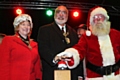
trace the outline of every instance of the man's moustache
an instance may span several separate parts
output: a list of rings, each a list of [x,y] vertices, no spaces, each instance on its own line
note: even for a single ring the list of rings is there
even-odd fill
[[[64,18],[62,17],[57,18],[60,20],[64,20]]]

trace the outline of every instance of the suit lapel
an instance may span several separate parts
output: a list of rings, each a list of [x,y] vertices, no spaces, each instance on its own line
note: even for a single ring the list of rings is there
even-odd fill
[[[62,32],[59,27],[56,23],[53,23],[53,28],[58,35],[63,39],[64,39],[63,33]]]

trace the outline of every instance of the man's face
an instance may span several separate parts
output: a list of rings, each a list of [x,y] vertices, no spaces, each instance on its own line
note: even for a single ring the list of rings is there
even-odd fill
[[[109,33],[110,25],[108,23],[108,21],[107,21],[105,16],[101,14],[96,14],[93,18],[92,31],[93,34],[98,36],[99,35],[105,35]]]
[[[61,24],[59,25],[63,25],[67,22],[68,18],[68,9],[67,11],[66,7],[62,6],[59,6],[55,11],[55,16],[54,16],[56,23]]]
[[[84,34],[86,30],[81,28],[80,27],[77,31],[78,37],[79,39],[82,35],[83,34]]]

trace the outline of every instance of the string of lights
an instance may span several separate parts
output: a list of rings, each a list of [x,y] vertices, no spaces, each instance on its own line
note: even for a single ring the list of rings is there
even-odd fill
[[[99,4],[85,3],[77,2],[63,1],[30,1],[24,0],[26,1],[22,0],[24,1],[0,1],[0,8],[3,9],[13,9],[17,7],[21,7],[25,9],[36,9],[45,10],[49,8],[53,10],[59,5],[65,5],[70,11],[76,9],[82,10],[82,12],[88,12],[90,8],[94,7],[95,6],[100,6],[105,7],[108,11],[110,15],[116,15],[120,16],[120,7],[119,6],[115,6],[105,5]]]

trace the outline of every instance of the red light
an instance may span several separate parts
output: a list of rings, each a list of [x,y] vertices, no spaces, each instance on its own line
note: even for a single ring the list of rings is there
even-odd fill
[[[80,12],[77,11],[73,12],[73,16],[76,17],[80,16],[79,15],[79,13]]]
[[[16,9],[16,14],[22,14],[22,9]]]

